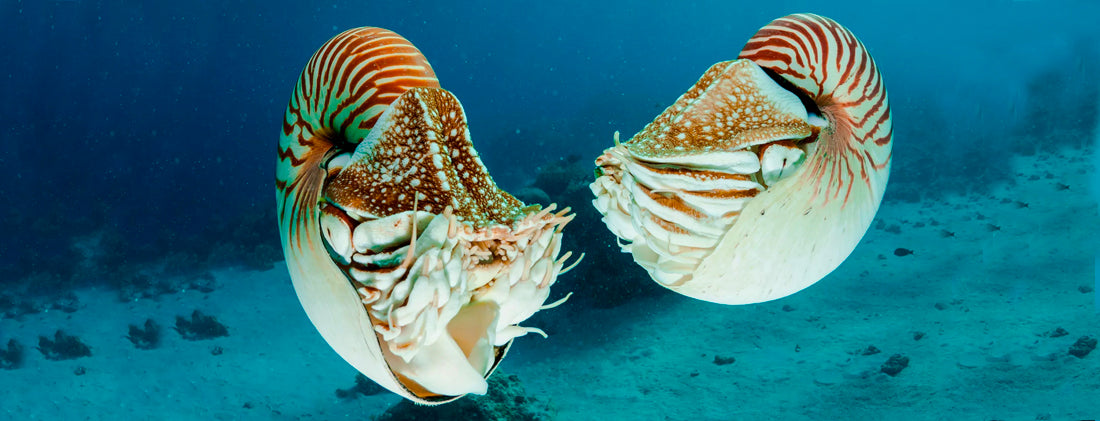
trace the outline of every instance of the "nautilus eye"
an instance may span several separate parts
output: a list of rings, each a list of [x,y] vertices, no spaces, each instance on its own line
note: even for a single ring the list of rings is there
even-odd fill
[[[473,147],[461,103],[449,92],[441,88],[428,62],[413,45],[393,32],[376,28],[359,28],[342,33],[323,45],[309,61],[298,82],[285,115],[277,169],[277,202],[283,247],[294,288],[310,320],[333,349],[367,377],[394,392],[422,404],[441,404],[468,393],[485,394],[488,376],[504,356],[514,338],[538,330],[517,325],[538,311],[557,304],[544,304],[569,252],[559,258],[561,230],[573,217],[566,210],[528,206],[497,187]]]
[[[854,249],[875,216],[887,183],[891,158],[892,125],[886,91],[872,58],[851,32],[830,19],[810,14],[795,14],[775,20],[752,36],[737,60],[714,64],[683,96],[627,142],[610,147],[596,161],[598,177],[590,186],[596,197],[594,203],[609,229],[622,240],[621,247],[661,285],[688,296],[717,303],[746,304],[781,298],[812,285],[839,266]]]

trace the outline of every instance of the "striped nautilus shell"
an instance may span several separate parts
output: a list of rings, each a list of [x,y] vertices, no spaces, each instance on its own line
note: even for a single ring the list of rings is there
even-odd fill
[[[557,304],[543,305],[569,254],[559,258],[561,230],[573,217],[567,211],[526,205],[496,186],[472,145],[462,106],[451,93],[441,88],[431,67],[419,50],[397,34],[380,28],[358,28],[342,33],[324,44],[311,58],[300,77],[288,107],[279,144],[277,171],[277,207],[284,253],[295,291],[309,318],[329,345],[357,370],[388,389],[420,404],[442,404],[468,393],[485,394],[489,376],[516,337],[540,330],[517,326],[536,312]]]
[[[619,244],[660,284],[682,294],[702,300],[727,304],[755,303],[784,297],[810,286],[835,269],[851,253],[868,228],[878,208],[887,183],[891,159],[892,124],[885,86],[869,53],[853,34],[831,19],[809,14],[796,14],[777,19],[758,31],[745,45],[738,60],[717,63],[707,70],[695,85],[629,141],[608,149],[596,161],[598,178],[591,185],[595,205],[609,229],[624,242]]]

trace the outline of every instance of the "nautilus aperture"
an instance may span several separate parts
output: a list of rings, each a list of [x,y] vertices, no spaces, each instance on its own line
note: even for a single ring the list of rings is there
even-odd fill
[[[569,211],[524,204],[496,186],[472,145],[461,103],[440,86],[427,60],[411,43],[393,32],[377,28],[358,28],[342,33],[324,44],[311,58],[300,77],[287,109],[278,151],[277,204],[284,253],[296,293],[311,322],[335,351],[364,375],[388,389],[420,404],[441,404],[468,393],[486,393],[486,379],[506,353],[514,338],[539,329],[518,326],[537,311],[557,305],[545,303],[569,253],[559,257],[562,228],[573,218]]]
[[[808,287],[838,267],[862,238],[877,211],[887,183],[891,159],[892,123],[885,85],[869,53],[850,31],[829,18],[808,14],[794,14],[776,20],[759,30],[745,45],[738,60],[717,63],[704,73],[695,85],[629,141],[610,147],[596,160],[597,178],[590,186],[595,196],[594,204],[609,229],[621,240],[621,247],[660,284],[682,294],[702,300],[728,304],[743,304],[778,299]]]

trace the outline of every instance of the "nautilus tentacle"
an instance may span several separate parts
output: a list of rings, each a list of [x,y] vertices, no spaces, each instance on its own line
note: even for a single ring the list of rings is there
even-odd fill
[[[697,299],[728,304],[754,303],[780,298],[810,286],[836,268],[853,250],[873,220],[886,187],[891,159],[892,124],[885,86],[871,56],[851,32],[830,19],[810,14],[795,14],[775,20],[750,39],[737,60],[714,64],[688,92],[629,141],[610,148],[596,160],[598,176],[591,188],[596,197],[594,203],[610,230],[624,241],[623,248],[663,286]]]
[[[471,143],[463,109],[453,94],[441,88],[428,62],[413,45],[393,32],[376,28],[360,28],[341,33],[320,48],[303,71],[286,112],[277,166],[277,202],[284,253],[296,293],[314,326],[337,353],[373,381],[409,399],[424,404],[441,404],[467,393],[486,393],[486,379],[505,354],[513,339],[538,329],[517,326],[542,307],[568,255],[559,258],[561,230],[572,218],[567,211],[525,205],[496,186]]]

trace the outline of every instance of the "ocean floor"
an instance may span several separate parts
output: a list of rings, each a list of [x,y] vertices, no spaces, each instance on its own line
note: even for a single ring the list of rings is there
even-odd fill
[[[570,302],[537,317],[550,338],[520,337],[501,367],[502,372],[517,375],[534,403],[562,420],[795,419],[1082,419],[1100,417],[1100,350],[1079,359],[1067,352],[1081,336],[1100,337],[1096,276],[1098,217],[1096,199],[1088,193],[1093,164],[1091,151],[1053,151],[1013,162],[1018,185],[995,187],[991,193],[920,203],[884,203],[875,225],[849,259],[835,272],[808,290],[774,302],[745,306],[712,305],[669,293],[605,310],[585,310]],[[299,306],[283,266],[264,272],[216,271],[217,289],[211,292],[185,291],[132,302],[119,302],[115,291],[91,289],[75,291],[82,306],[73,313],[54,311],[0,320],[0,345],[13,338],[27,347],[23,367],[0,371],[0,418],[95,420],[140,419],[370,419],[401,399],[386,393],[349,399],[337,397],[336,389],[354,387],[356,372],[325,345]],[[92,349],[89,357],[57,361],[45,359],[34,347],[40,335],[52,337],[58,328],[81,338]],[[191,341],[173,331],[177,316],[189,317],[197,309],[227,325],[229,336]],[[163,330],[159,348],[138,350],[126,337],[129,324],[139,325],[152,318]],[[908,365],[894,376],[883,373],[883,365],[907,357]]]

